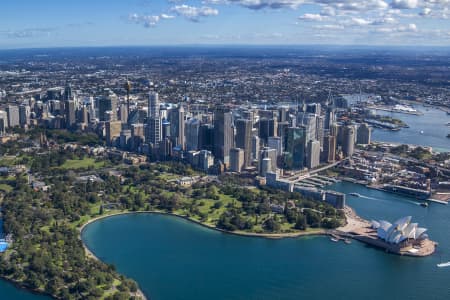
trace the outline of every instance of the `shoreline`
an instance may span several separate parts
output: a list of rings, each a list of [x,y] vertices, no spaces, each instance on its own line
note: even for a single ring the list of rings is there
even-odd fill
[[[307,236],[314,236],[329,235],[328,231],[324,229],[320,229],[316,231],[310,232],[277,233],[273,234],[267,233],[255,233],[239,231],[229,231],[212,226],[179,214],[157,211],[122,211],[120,212],[116,212],[95,217],[89,220],[76,229],[79,231],[79,237],[82,243],[86,256],[101,262],[104,262],[96,256],[88,247],[85,243],[82,237],[83,233],[87,226],[98,221],[112,217],[125,215],[140,214],[156,214],[170,216],[180,218],[201,226],[210,229],[226,234],[234,235],[238,236],[259,238],[274,239],[295,238]],[[148,300],[147,296],[143,292],[139,287],[134,296],[140,297],[144,300]],[[346,223],[347,221],[347,215],[346,217]]]

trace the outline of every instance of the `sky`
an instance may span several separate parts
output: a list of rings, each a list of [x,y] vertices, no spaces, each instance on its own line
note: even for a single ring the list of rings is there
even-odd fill
[[[21,48],[98,46],[215,44],[226,45],[303,45],[307,44],[342,45],[377,45],[390,46],[401,45],[424,46],[450,46],[450,0],[78,0],[74,1],[52,0],[14,0],[3,2],[0,7],[0,49]]]

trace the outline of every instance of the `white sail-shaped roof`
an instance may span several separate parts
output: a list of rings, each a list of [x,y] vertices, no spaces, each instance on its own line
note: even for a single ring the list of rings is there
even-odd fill
[[[372,221],[372,228],[377,229],[377,236],[382,239],[389,243],[398,244],[407,239],[413,239],[426,238],[429,236],[424,233],[428,230],[425,228],[419,228],[417,223],[411,223],[411,216],[407,216],[398,220],[392,224],[388,222],[383,220],[379,221]]]
[[[403,233],[406,237],[410,238],[414,238],[415,231],[418,225],[417,223],[411,223],[404,229]]]
[[[417,239],[421,237],[421,235],[422,235],[428,230],[425,228],[417,228],[416,230],[415,239]]]
[[[407,225],[411,222],[412,217],[411,216],[407,216],[400,219],[395,222],[394,225],[396,225],[397,229],[401,231],[405,229]]]
[[[378,229],[380,227],[380,223],[378,221],[372,220],[371,223],[371,227],[374,229]]]
[[[386,232],[392,225],[391,223],[384,220],[383,220],[378,223],[380,223],[380,227],[384,229]]]

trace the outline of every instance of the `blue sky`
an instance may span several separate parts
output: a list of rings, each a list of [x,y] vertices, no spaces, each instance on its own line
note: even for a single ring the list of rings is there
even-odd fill
[[[60,47],[69,46],[148,45],[211,44],[333,44],[356,45],[450,45],[450,0],[80,0],[72,1],[50,0],[14,0],[1,2],[0,19],[0,48]]]

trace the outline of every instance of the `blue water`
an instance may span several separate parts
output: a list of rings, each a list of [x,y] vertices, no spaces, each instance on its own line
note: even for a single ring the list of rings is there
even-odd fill
[[[115,264],[121,272],[137,280],[145,293],[155,299],[321,299],[325,298],[344,299],[450,299],[450,268],[440,270],[434,266],[441,261],[450,261],[450,207],[434,204],[424,209],[411,199],[347,183],[340,183],[330,188],[345,192],[357,192],[365,196],[360,198],[348,196],[348,203],[364,218],[384,218],[391,221],[405,215],[412,215],[421,226],[428,227],[431,238],[440,243],[436,255],[421,259],[414,259],[389,255],[355,242],[350,245],[330,243],[327,238],[320,237],[282,240],[269,240],[231,236],[212,231],[176,218],[151,215],[121,216],[97,222],[89,226],[83,237],[96,254],[107,262]],[[426,115],[418,116],[385,112],[378,112],[404,120],[410,127],[396,132],[375,129],[373,133],[373,140],[429,146],[441,151],[450,150],[450,139],[445,138],[450,129],[445,125],[450,119],[444,111],[417,106]],[[0,279],[0,299],[49,299],[22,291]]]
[[[82,237],[87,244],[103,261],[115,264],[120,272],[135,279],[146,294],[153,299],[310,299],[450,299],[450,268],[436,268],[437,262],[450,260],[450,241],[448,231],[450,227],[450,207],[433,203],[426,209],[411,199],[349,183],[340,183],[329,187],[346,193],[359,192],[363,197],[348,196],[348,203],[364,218],[384,218],[391,221],[409,214],[422,226],[428,227],[431,238],[439,242],[437,254],[424,258],[410,258],[388,254],[355,241],[351,245],[330,242],[327,237],[312,237],[277,240],[232,236],[204,228],[185,220],[169,216],[144,214],[118,216],[96,222],[87,227]],[[28,294],[0,281],[1,299],[40,299],[36,295]]]
[[[393,131],[378,129],[374,129],[372,137],[374,141],[382,141],[400,143],[421,145],[422,146],[430,146],[437,151],[450,151],[450,139],[446,137],[449,132],[450,134],[450,127],[445,125],[450,121],[450,115],[447,115],[444,111],[428,107],[418,105],[414,107],[425,114],[420,116],[398,113],[394,113],[382,111],[377,111],[378,114],[390,116],[394,118],[400,119],[407,123],[410,127],[408,128],[403,128],[399,131]]]
[[[348,183],[339,183],[331,188],[345,192],[357,192],[365,196],[358,198],[349,196],[348,203],[355,208],[360,215],[367,218],[385,218],[391,221],[409,214],[422,226],[428,227],[431,238],[440,243],[438,254],[424,258],[399,257],[354,241],[351,245],[330,242],[327,237],[313,237],[277,240],[233,236],[214,231],[175,217],[143,214],[112,217],[89,225],[83,235],[84,242],[104,261],[115,264],[119,271],[137,280],[144,292],[153,299],[363,299],[450,299],[450,269],[437,269],[436,264],[440,262],[440,253],[445,261],[450,260],[450,242],[448,231],[450,227],[450,210],[448,206],[432,204],[426,209],[407,198]]]

